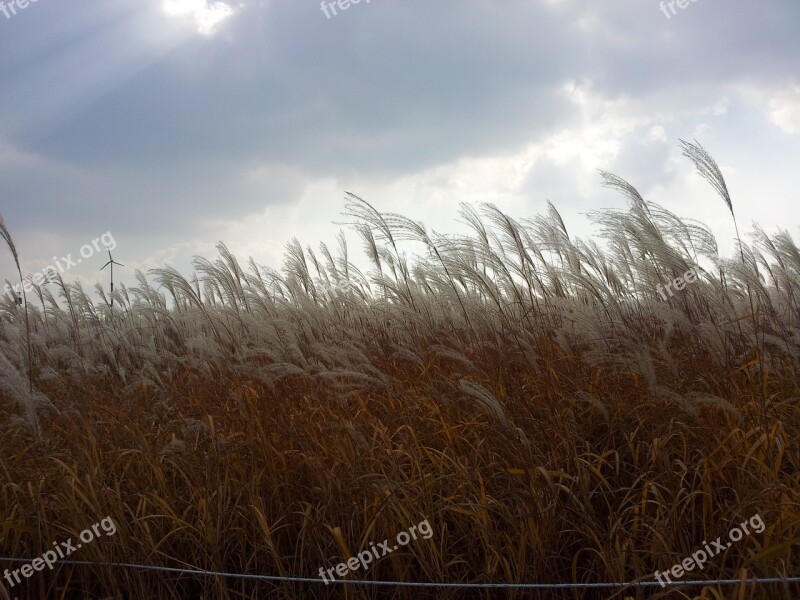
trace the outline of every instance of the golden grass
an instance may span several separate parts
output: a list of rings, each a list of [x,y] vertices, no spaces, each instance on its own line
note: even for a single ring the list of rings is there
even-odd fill
[[[62,567],[27,582],[28,589],[46,589],[49,597],[76,597],[93,589],[126,597],[261,598],[276,587],[262,583],[178,578],[102,567],[104,559],[235,572],[309,576],[347,556],[333,529],[337,527],[351,553],[428,517],[436,535],[413,543],[362,574],[369,578],[440,581],[548,582],[650,579],[655,568],[665,569],[758,511],[768,526],[764,534],[748,536],[706,566],[703,577],[771,576],[798,573],[798,403],[778,399],[768,405],[767,426],[747,424],[724,406],[703,405],[690,415],[677,402],[654,402],[633,378],[627,382],[585,369],[578,357],[561,357],[552,343],[544,342],[538,350],[552,360],[527,369],[511,347],[494,357],[485,352],[468,357],[483,370],[474,380],[497,394],[511,421],[525,434],[526,444],[481,408],[454,393],[460,363],[434,358],[409,378],[410,365],[399,364],[393,385],[385,391],[341,397],[322,383],[287,377],[274,389],[223,371],[212,378],[187,370],[166,383],[168,391],[158,402],[144,389],[121,393],[113,381],[87,380],[80,392],[55,385],[43,389],[63,412],[60,418],[42,420],[43,443],[34,445],[21,425],[4,433],[0,496],[3,508],[2,554],[34,558],[50,542],[74,536],[97,518],[110,514],[119,527],[116,535],[83,548],[75,559],[99,561],[92,569]],[[757,392],[746,373],[732,374],[729,381],[739,392],[733,407],[745,415],[757,410]],[[325,587],[293,585],[280,588],[285,597],[325,597]],[[747,598],[782,598],[779,585],[746,591]],[[694,359],[680,366],[698,377],[704,376],[702,360]],[[578,401],[579,391],[588,389],[602,406]],[[720,597],[734,597],[732,588],[719,588]],[[780,382],[774,380],[772,397],[779,397]],[[650,589],[632,597],[657,597]],[[575,597],[607,597],[580,591]],[[563,592],[536,597],[567,597]],[[380,367],[394,376],[391,364]]]
[[[194,285],[168,269],[154,272],[174,301],[173,308],[140,276],[141,288],[117,291],[115,308],[91,303],[77,286],[62,285],[62,301],[31,312],[30,339],[20,309],[8,300],[2,307],[2,351],[23,371],[27,338],[33,342],[35,387],[53,402],[39,410],[40,437],[35,435],[9,391],[0,392],[0,556],[32,558],[108,515],[117,523],[117,534],[85,546],[70,558],[93,561],[93,566],[57,565],[11,590],[21,598],[577,598],[793,598],[799,586],[753,585],[607,590],[470,592],[285,584],[119,569],[102,563],[116,561],[252,574],[308,577],[427,518],[435,535],[413,542],[347,579],[522,583],[646,581],[758,512],[767,526],[763,534],[751,533],[684,579],[800,576],[800,421],[798,367],[800,257],[787,238],[776,237],[769,278],[725,262],[667,302],[658,301],[654,283],[675,275],[691,258],[640,224],[653,207],[634,204],[629,222],[605,258],[566,237],[552,219],[527,228],[489,212],[508,233],[482,236],[478,220],[474,240],[431,238],[391,214],[372,230],[360,228],[376,268],[364,279],[347,260],[331,257],[324,268],[298,245],[291,248],[284,275],[259,267],[245,275],[226,251]],[[413,232],[424,238],[429,257],[410,266],[396,247]],[[361,287],[335,296],[319,291],[344,278]],[[648,254],[629,251],[647,237]],[[754,335],[740,321],[760,319]],[[381,220],[364,207],[359,218]]]

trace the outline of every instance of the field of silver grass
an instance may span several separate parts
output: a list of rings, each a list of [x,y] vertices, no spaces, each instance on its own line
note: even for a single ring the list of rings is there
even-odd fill
[[[471,235],[440,235],[401,215],[379,212],[367,201],[348,193],[345,211],[361,240],[370,269],[358,269],[341,234],[336,248],[288,244],[282,271],[238,261],[222,243],[215,259],[197,257],[189,277],[168,266],[135,275],[139,285],[115,290],[113,308],[99,285],[94,298],[78,285],[58,280],[34,288],[22,307],[8,294],[0,307],[0,556],[32,557],[108,514],[118,526],[117,535],[82,550],[74,559],[94,562],[36,574],[26,585],[33,597],[73,597],[252,598],[448,596],[443,592],[364,587],[332,590],[320,584],[263,582],[126,570],[102,564],[111,561],[256,574],[309,577],[426,518],[435,534],[378,561],[359,578],[405,581],[519,583],[645,581],[757,512],[767,526],[714,558],[696,578],[777,577],[800,574],[800,448],[796,437],[800,426],[800,252],[787,231],[770,236],[757,226],[734,258],[721,258],[707,227],[647,201],[624,179],[604,172],[603,183],[628,197],[629,209],[592,213],[603,240],[572,239],[554,205],[542,215],[517,220],[491,205],[460,207]],[[793,584],[689,586],[680,589],[629,588],[615,597],[791,598]],[[732,202],[718,166],[698,143],[683,143],[684,152],[736,219]],[[616,592],[580,589],[536,592],[542,598],[605,598]],[[0,230],[19,265],[11,234],[3,223]]]

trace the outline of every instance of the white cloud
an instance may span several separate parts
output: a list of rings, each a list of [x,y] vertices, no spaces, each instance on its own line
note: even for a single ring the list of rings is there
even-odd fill
[[[800,85],[794,85],[791,90],[776,96],[769,101],[768,105],[771,121],[786,132],[791,134],[800,133]]]
[[[657,125],[652,127],[648,132],[648,136],[651,141],[658,142],[667,142],[668,140],[664,126]]]
[[[163,3],[163,9],[169,16],[192,16],[199,33],[206,35],[212,34],[217,25],[233,14],[233,8],[224,2],[218,1],[210,2],[206,0],[165,0]]]

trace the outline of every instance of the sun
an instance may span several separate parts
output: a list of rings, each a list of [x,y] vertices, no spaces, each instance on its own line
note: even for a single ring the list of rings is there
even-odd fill
[[[189,16],[193,18],[198,32],[204,35],[208,35],[212,34],[218,25],[233,14],[233,8],[228,4],[222,1],[196,0],[164,0],[162,7],[165,12],[171,16]]]

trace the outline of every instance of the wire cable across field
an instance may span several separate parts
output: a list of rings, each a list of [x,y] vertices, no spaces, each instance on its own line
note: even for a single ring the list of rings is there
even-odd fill
[[[566,589],[648,587],[662,586],[657,581],[575,583],[457,583],[435,582],[406,582],[374,580],[334,580],[329,583],[353,585],[470,589]],[[291,583],[305,583],[324,584],[321,578],[246,574],[148,565],[111,562],[98,563],[89,561],[79,561],[61,560],[58,564],[87,565],[95,565],[184,574]],[[701,585],[724,585],[778,583],[800,583],[800,577],[772,577],[766,578],[732,579],[711,579],[666,583],[667,586],[681,587]],[[0,561],[17,562],[29,562],[25,559],[0,557]]]

